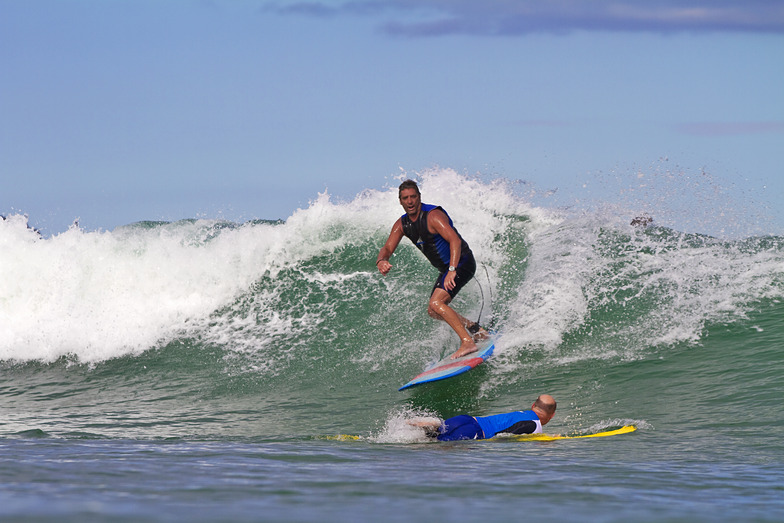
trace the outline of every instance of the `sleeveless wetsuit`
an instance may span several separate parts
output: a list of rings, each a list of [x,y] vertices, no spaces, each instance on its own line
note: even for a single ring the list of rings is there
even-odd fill
[[[445,214],[461,241],[461,256],[456,269],[455,288],[447,292],[453,297],[474,276],[476,265],[473,254],[469,246],[454,226],[451,219],[444,209],[439,206],[422,203],[420,213],[416,221],[412,221],[406,213],[401,218],[401,223],[404,235],[409,238],[416,247],[425,255],[432,265],[438,269],[440,274],[433,288],[444,288],[443,281],[448,270],[451,255],[449,242],[444,239],[440,234],[432,234],[428,229],[428,215],[430,211],[437,209]]]
[[[437,438],[440,441],[451,441],[469,439],[489,439],[500,433],[526,434],[543,432],[541,422],[536,414],[532,410],[520,411],[482,417],[475,417],[462,415],[447,419],[441,424]]]

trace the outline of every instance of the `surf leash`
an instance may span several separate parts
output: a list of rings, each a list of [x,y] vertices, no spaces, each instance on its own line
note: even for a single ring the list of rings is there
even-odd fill
[[[475,323],[478,328],[480,324],[481,317],[485,303],[485,299],[482,285],[474,274],[474,279],[477,283],[480,290],[481,298],[481,302],[480,311],[478,315],[478,318]],[[490,301],[490,306],[492,306],[492,286],[489,277],[489,273],[484,263],[481,263],[482,266],[485,272],[488,283],[488,289]],[[492,330],[494,321],[491,317],[491,321],[489,326]],[[475,332],[471,332],[469,328],[469,332],[475,335]]]

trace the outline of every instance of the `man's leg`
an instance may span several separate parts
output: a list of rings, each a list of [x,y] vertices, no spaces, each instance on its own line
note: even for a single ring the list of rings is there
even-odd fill
[[[451,358],[457,358],[477,351],[478,349],[471,334],[467,331],[467,326],[472,323],[452,309],[449,305],[452,299],[448,292],[440,288],[435,288],[430,299],[428,310],[428,314],[432,317],[446,322],[454,330],[461,340],[461,344],[457,352]]]
[[[467,415],[460,415],[448,419],[444,421],[439,429],[440,434],[436,437],[440,441],[452,441],[470,439],[484,439],[484,433],[475,418]]]
[[[490,335],[488,331],[477,323],[466,318],[456,311],[452,309],[459,318],[461,323],[472,337],[475,342],[476,342],[488,339]],[[435,319],[442,320],[439,314],[434,313],[429,307],[428,313]]]

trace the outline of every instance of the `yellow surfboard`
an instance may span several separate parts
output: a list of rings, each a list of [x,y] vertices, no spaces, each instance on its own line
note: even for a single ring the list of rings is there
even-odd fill
[[[567,439],[590,438],[610,436],[629,433],[636,431],[636,426],[632,425],[627,425],[618,429],[591,434],[579,435],[571,436],[549,435],[541,433],[539,434],[531,434],[515,435],[510,437],[516,441],[551,441],[563,439]]]
[[[355,441],[360,439],[360,436],[355,435],[343,434],[333,435],[324,436],[320,439],[332,440],[337,441]]]
[[[617,429],[591,434],[567,436],[541,434],[526,434],[500,437],[482,441],[550,441],[565,439],[591,438],[602,437],[624,434],[636,431],[636,426],[632,425],[628,425]],[[356,435],[342,434],[330,436],[324,436],[322,439],[338,441],[356,441],[362,438]]]

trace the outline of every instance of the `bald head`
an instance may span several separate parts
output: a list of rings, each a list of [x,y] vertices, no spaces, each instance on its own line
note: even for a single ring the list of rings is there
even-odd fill
[[[532,409],[540,419],[542,425],[544,425],[551,420],[555,413],[557,405],[555,399],[551,396],[547,394],[541,394],[532,405]]]

